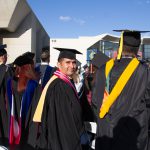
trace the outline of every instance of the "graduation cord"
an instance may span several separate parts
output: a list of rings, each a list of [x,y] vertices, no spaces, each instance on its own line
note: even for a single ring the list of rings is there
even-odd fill
[[[74,92],[78,100],[79,100],[79,97],[75,88],[71,82],[68,76],[57,70],[57,71],[54,72],[54,76],[55,74],[56,76],[64,81],[70,85]]]

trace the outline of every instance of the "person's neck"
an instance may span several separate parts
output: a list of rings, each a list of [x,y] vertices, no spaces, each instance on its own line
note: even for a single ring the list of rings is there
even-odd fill
[[[0,62],[0,65],[4,64],[4,62]]]
[[[49,62],[41,62],[42,65],[49,65]]]
[[[26,89],[27,85],[29,79],[25,77],[19,77],[18,82],[17,91],[20,92]]]
[[[59,69],[57,70],[66,76],[70,79],[72,79],[72,76],[69,76],[64,73]]]
[[[122,58],[132,58],[136,57],[135,54],[131,53],[129,53],[123,52],[122,54]]]

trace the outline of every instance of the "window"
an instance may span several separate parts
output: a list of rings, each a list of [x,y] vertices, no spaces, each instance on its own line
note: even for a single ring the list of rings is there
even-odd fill
[[[150,59],[150,45],[144,45],[144,58],[146,59]]]

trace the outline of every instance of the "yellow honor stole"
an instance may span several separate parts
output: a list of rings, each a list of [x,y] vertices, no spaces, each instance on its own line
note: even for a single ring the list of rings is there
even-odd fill
[[[33,121],[36,122],[41,122],[41,118],[43,110],[45,98],[47,90],[49,86],[52,82],[53,81],[57,78],[59,78],[57,76],[53,75],[50,79],[46,85],[43,90],[39,101],[35,112],[34,114]]]
[[[137,58],[132,59],[131,61],[125,69],[119,78],[117,82],[112,90],[110,94],[108,93],[106,89],[105,89],[103,101],[100,109],[99,117],[102,118],[108,113],[110,108],[112,105],[117,99],[117,98],[120,94],[128,81],[135,70],[139,64],[139,60],[138,62]],[[112,59],[110,60],[106,63],[105,74],[107,79],[108,75],[114,64],[114,60]]]

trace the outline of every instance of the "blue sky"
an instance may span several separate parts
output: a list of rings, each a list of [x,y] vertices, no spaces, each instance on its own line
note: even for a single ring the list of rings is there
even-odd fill
[[[27,1],[37,17],[51,38],[77,38],[80,36],[95,36],[104,33],[108,33],[118,35],[118,33],[111,31],[114,29],[121,29],[150,30],[150,0],[27,0]],[[146,33],[147,35],[150,34]]]

